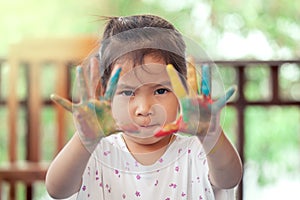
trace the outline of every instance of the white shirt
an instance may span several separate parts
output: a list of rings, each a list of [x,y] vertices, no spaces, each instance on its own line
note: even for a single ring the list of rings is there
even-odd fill
[[[136,161],[132,155],[128,150],[121,135],[123,133],[118,133],[102,139],[94,152],[91,156],[84,173],[82,187],[77,195],[77,199],[118,200],[177,200],[185,199],[186,200],[213,200],[215,199],[208,175],[208,167],[206,157],[204,151],[200,142],[196,136],[185,136],[180,134],[176,134],[176,139],[170,145],[160,159],[152,165],[143,165]]]

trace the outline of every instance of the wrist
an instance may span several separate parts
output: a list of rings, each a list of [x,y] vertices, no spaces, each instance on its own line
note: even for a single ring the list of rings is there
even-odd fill
[[[197,134],[201,141],[205,140],[205,137],[209,136],[210,137],[216,135],[220,135],[222,128],[218,122],[212,118],[211,119],[210,121],[200,121],[197,132]]]
[[[208,149],[207,157],[208,156],[215,154],[222,146],[224,142],[225,138],[225,137],[222,133],[220,134],[219,135],[219,136],[216,142],[212,147],[209,151]]]
[[[82,146],[90,153],[91,153],[95,150],[101,139],[101,137],[88,138],[84,135],[78,131],[76,131],[76,135],[77,134]]]

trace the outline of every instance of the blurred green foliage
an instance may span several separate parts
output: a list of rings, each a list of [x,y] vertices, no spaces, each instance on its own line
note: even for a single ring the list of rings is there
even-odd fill
[[[100,34],[103,23],[99,20],[99,16],[122,15],[128,15],[146,13],[156,14],[166,18],[172,22],[185,35],[194,39],[198,42],[213,56],[217,58],[227,58],[216,50],[217,47],[224,36],[232,34],[236,37],[240,37],[241,41],[250,45],[252,39],[257,41],[250,53],[243,55],[251,58],[260,57],[255,51],[261,52],[259,46],[265,43],[272,51],[272,56],[265,59],[274,58],[288,58],[300,55],[300,24],[299,26],[300,14],[298,9],[300,6],[300,1],[288,0],[265,1],[253,0],[221,0],[217,1],[207,0],[193,0],[181,1],[167,0],[163,1],[153,0],[91,0],[87,1],[81,0],[66,0],[63,2],[56,0],[16,0],[6,1],[0,1],[0,31],[1,35],[0,42],[0,57],[7,54],[8,45],[21,39],[27,37],[63,36],[85,34]],[[245,48],[244,43],[237,46],[236,52]],[[233,46],[229,43],[227,49]]]
[[[299,158],[300,130],[300,116],[299,107],[279,107],[275,106],[270,108],[260,107],[250,107],[246,109],[246,139],[245,152],[246,158],[258,168],[258,180],[261,185],[273,182],[279,179],[284,173],[297,171],[299,173],[300,162]]]

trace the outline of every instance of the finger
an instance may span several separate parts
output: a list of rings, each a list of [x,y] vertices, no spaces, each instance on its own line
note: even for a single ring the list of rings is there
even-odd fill
[[[87,86],[83,71],[82,67],[80,66],[78,66],[76,70],[77,70],[78,84],[80,85],[78,85],[80,93],[81,100],[82,102],[86,102],[89,97],[88,90],[87,91]]]
[[[85,67],[82,67],[82,68],[84,72],[83,71],[84,77],[86,77],[87,82],[90,86],[91,82],[90,74],[91,72],[91,59],[90,62],[86,65],[82,65]]]
[[[174,91],[178,98],[186,97],[187,95],[187,93],[185,89],[177,72],[173,66],[172,64],[168,64],[166,68],[168,74],[170,78],[172,86],[174,90]]]
[[[55,94],[51,94],[50,99],[51,97],[51,100],[63,107],[65,109],[69,111],[69,112],[73,112],[72,111],[73,104],[70,101],[59,96]]]
[[[184,122],[188,122],[190,119],[190,114],[191,110],[194,112],[198,110],[195,110],[196,108],[193,103],[191,99],[192,98],[182,98],[180,101],[182,109],[181,110],[182,119]]]
[[[235,92],[236,92],[237,88],[236,86],[232,86],[232,87],[228,89],[224,96],[220,98],[212,104],[212,113],[216,113],[220,111],[226,104],[231,97],[232,97]]]
[[[192,94],[197,94],[198,92],[198,90],[197,75],[196,71],[193,61],[192,59],[189,63],[188,61],[187,68],[187,80],[189,88],[193,89],[192,90]]]
[[[198,95],[202,93],[201,91],[202,85],[201,87],[202,81],[202,79],[201,74],[197,73],[197,70],[196,72],[196,79],[197,83],[196,81],[197,85],[197,93]]]
[[[122,69],[120,68],[118,68],[115,73],[110,79],[108,83],[108,86],[105,93],[104,98],[105,100],[110,101],[112,98],[114,96],[117,85],[120,75]]]
[[[90,85],[91,85],[90,89],[90,93],[92,96],[92,97],[96,99],[99,95],[100,96],[101,91],[100,90],[101,88],[99,84],[100,84],[100,74],[99,65],[99,61],[96,57],[92,57],[90,61],[90,75],[89,73],[90,81]]]
[[[182,122],[182,116],[181,116],[173,123],[165,124],[165,125],[153,135],[156,137],[160,137],[169,135],[177,132],[179,129]]]
[[[211,86],[210,69],[208,65],[204,64],[202,67],[202,78],[201,89],[201,93],[206,96],[210,96]]]

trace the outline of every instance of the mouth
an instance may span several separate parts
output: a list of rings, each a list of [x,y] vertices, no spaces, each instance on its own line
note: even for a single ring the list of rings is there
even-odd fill
[[[158,124],[152,124],[154,125],[140,126],[139,127],[139,131],[138,133],[139,137],[147,137],[154,136],[154,135],[157,131],[161,129],[161,126]]]
[[[160,124],[151,124],[149,125],[138,125],[140,131],[146,130],[150,131],[148,130],[154,130],[162,127],[161,126]]]
[[[151,128],[159,126],[158,124],[153,124],[151,125],[139,125],[139,127],[144,128]]]
[[[161,129],[161,125],[157,124],[144,125],[132,124],[126,124],[128,125],[124,125],[121,127],[120,128],[124,131],[128,133],[135,134],[144,135],[148,135],[148,136],[153,134],[158,131],[157,130]]]

